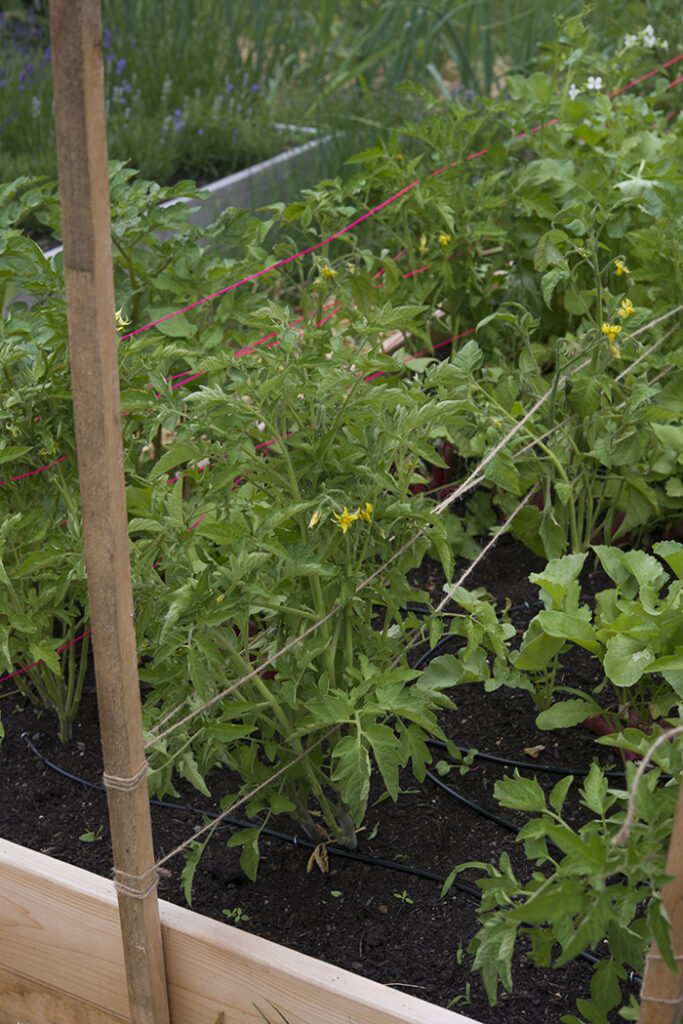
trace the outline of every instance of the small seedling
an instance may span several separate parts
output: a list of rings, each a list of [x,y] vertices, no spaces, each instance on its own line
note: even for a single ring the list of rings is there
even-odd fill
[[[331,890],[330,895],[336,898],[338,898],[342,896],[342,891],[336,890]]]
[[[400,893],[394,893],[393,895],[398,899],[406,904],[412,905],[414,903],[413,899],[409,897],[406,890],[404,890]]]
[[[244,912],[241,907],[236,907],[231,909],[223,909],[222,912],[226,917],[230,921],[235,925],[239,925],[241,922],[245,922],[249,920],[249,915]]]
[[[79,840],[85,843],[93,843],[97,841],[101,841],[102,839],[103,826],[101,824],[95,832],[88,830],[79,836]]]

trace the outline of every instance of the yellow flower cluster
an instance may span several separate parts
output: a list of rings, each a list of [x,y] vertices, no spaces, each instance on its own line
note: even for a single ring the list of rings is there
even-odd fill
[[[617,276],[621,276],[629,273],[629,269],[623,261],[619,259],[615,260],[615,265]]]
[[[341,527],[343,533],[345,534],[355,520],[359,519],[363,519],[370,523],[374,509],[370,502],[366,502],[364,510],[359,508],[354,512],[350,514],[345,506],[341,514],[333,513],[334,518],[337,520],[337,524]]]
[[[334,278],[338,276],[338,272],[334,269],[328,266],[324,266],[321,270],[321,276],[324,278]]]
[[[121,330],[126,326],[130,325],[131,321],[124,318],[122,308],[115,312],[116,326],[117,330]]]
[[[620,351],[614,340],[617,334],[621,332],[622,328],[621,325],[615,324],[614,325],[603,323],[601,332],[607,335],[612,355],[616,358],[620,358]]]
[[[445,233],[441,233],[438,237],[439,244],[445,247],[449,244],[451,240],[451,236]]]
[[[635,313],[635,309],[630,299],[624,298],[621,302],[620,308],[617,311],[617,313],[620,317],[625,318],[630,315]]]

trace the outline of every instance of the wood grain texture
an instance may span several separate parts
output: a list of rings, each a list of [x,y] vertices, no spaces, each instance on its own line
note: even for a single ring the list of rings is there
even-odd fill
[[[129,1024],[129,1018],[114,1014],[68,995],[54,988],[40,983],[23,975],[0,968],[0,1024],[65,1024]]]
[[[94,658],[105,774],[119,780],[139,779],[135,787],[108,784],[108,802],[116,876],[125,880],[129,890],[118,895],[131,1016],[135,1024],[168,1024],[168,1006],[156,890],[152,888],[142,897],[154,860],[146,778],[140,771],[145,762],[137,665],[124,483],[109,194],[100,0],[50,0],[51,63],[54,87],[55,120],[74,415]]]
[[[172,1024],[215,1024],[222,1013],[229,1024],[264,1024],[256,1006],[276,1024],[279,1010],[290,1024],[473,1024],[472,1020],[234,928],[179,907],[159,901]],[[113,882],[0,839],[0,970],[35,979],[38,995],[52,988],[63,1005],[70,999],[81,1002],[93,1013],[97,1008],[126,1023],[130,1020],[126,994],[123,954]],[[52,1024],[52,1017],[35,1021],[29,991],[25,1014],[14,993],[17,1018],[27,1024]],[[107,1016],[101,1021],[85,1016],[81,1024],[110,1024]],[[54,1024],[73,1024],[68,1016],[63,1020],[56,1016]]]
[[[683,1014],[683,784],[679,789],[676,811],[666,865],[666,872],[672,879],[662,890],[663,901],[672,924],[672,942],[674,954],[677,958],[678,970],[673,973],[662,958],[654,941],[647,959],[641,994],[641,1008],[637,1024],[680,1024]]]

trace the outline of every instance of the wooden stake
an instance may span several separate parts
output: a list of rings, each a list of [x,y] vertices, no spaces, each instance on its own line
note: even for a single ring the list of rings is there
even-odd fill
[[[86,562],[99,712],[119,908],[131,1017],[135,1024],[167,1024],[169,1019],[144,753],[129,560],[120,417],[120,402],[113,280],[100,0],[50,0],[51,52],[73,396]]]
[[[654,941],[646,961],[646,968],[640,997],[641,1005],[638,1024],[680,1024],[683,1013],[683,784],[679,790],[677,805],[666,865],[666,873],[672,878],[663,889],[663,900],[672,924],[672,945],[678,969],[674,972],[666,965]]]

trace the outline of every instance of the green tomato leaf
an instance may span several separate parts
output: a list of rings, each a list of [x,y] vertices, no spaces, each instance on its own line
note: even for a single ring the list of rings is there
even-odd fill
[[[550,805],[557,814],[561,814],[562,808],[569,789],[573,781],[573,776],[569,775],[559,781],[553,788],[550,794],[549,799]]]
[[[364,732],[371,745],[373,755],[392,800],[396,801],[399,793],[399,786],[398,769],[402,766],[399,760],[399,745],[397,736],[392,729],[385,725],[376,724],[364,727]]]
[[[581,790],[582,801],[587,807],[598,815],[603,816],[607,809],[607,780],[598,765],[594,762],[591,766],[589,773],[585,780]]]
[[[339,783],[342,798],[349,807],[354,821],[357,825],[361,824],[367,805],[371,767],[369,754],[360,735],[346,735],[336,744],[333,751],[333,758],[336,763],[331,776],[333,780]]]
[[[245,873],[252,881],[256,881],[259,858],[260,858],[259,845],[260,831],[257,827],[253,829],[244,829],[232,835],[228,841],[227,846],[232,848],[242,846],[242,853],[240,857],[240,864]]]
[[[496,800],[504,807],[534,812],[542,812],[546,810],[546,803],[545,796],[541,787],[536,780],[521,778],[518,769],[515,769],[513,778],[507,778],[499,781],[495,784],[494,793]]]

